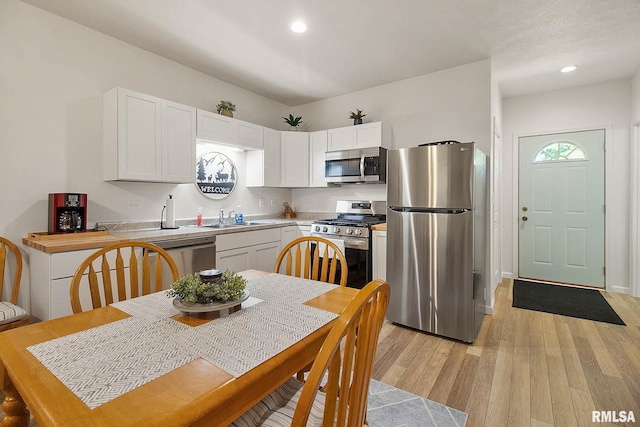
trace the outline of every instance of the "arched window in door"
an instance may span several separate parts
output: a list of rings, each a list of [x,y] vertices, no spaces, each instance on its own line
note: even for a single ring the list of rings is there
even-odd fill
[[[537,154],[533,163],[580,160],[588,160],[587,156],[584,150],[577,144],[567,141],[558,141],[545,145]]]

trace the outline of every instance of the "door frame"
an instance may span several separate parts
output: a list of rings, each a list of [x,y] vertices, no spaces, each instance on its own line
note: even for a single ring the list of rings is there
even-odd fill
[[[630,164],[631,181],[630,190],[630,246],[629,263],[630,267],[629,276],[630,285],[629,294],[635,297],[640,297],[640,188],[638,167],[640,167],[640,120],[632,125],[631,141],[630,146],[630,155],[631,159]]]
[[[564,129],[541,130],[541,131],[516,134],[513,135],[512,170],[512,210],[513,215],[512,232],[512,240],[513,256],[512,260],[514,279],[519,278],[519,183],[519,139],[525,137],[564,133],[598,130],[604,129],[605,153],[605,206],[611,206],[611,196],[613,193],[610,187],[611,179],[609,179],[609,174],[612,170],[613,162],[611,146],[612,124],[605,125],[596,125]],[[611,251],[607,250],[609,246],[609,239],[607,231],[609,229],[609,218],[605,210],[604,238],[605,266],[610,265],[609,258]],[[623,290],[615,290],[618,288],[613,285],[610,289],[607,282],[607,275],[605,274],[603,290],[623,293],[627,293],[627,288],[620,288]]]

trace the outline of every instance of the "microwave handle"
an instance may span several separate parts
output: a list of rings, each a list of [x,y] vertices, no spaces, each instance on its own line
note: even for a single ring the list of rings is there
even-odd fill
[[[366,155],[362,154],[360,160],[360,176],[362,181],[364,182],[365,178],[365,156]]]

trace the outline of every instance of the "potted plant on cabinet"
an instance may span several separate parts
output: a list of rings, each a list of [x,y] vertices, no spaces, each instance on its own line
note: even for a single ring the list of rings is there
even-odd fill
[[[351,111],[350,114],[349,118],[354,119],[354,125],[358,125],[363,123],[363,119],[366,115],[367,114],[362,114],[364,110],[356,109],[356,112]]]
[[[233,117],[233,111],[237,110],[236,109],[236,106],[230,101],[221,101],[217,106],[217,113],[223,115],[230,117]]]
[[[298,126],[302,123],[302,116],[295,117],[291,114],[289,114],[289,117],[282,117],[286,123],[290,125],[292,129],[297,130],[298,130]]]

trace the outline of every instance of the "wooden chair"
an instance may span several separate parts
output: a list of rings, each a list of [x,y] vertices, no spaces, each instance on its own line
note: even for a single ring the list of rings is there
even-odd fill
[[[301,382],[294,378],[290,379],[234,422],[231,426],[275,426],[290,425],[295,427],[310,426],[327,426],[340,425],[348,427],[362,427],[366,422],[367,400],[373,362],[380,330],[384,321],[390,294],[389,284],[381,280],[374,280],[364,287],[336,320],[333,327],[322,346],[305,383]],[[326,385],[319,391],[320,382],[324,382],[326,376]]]
[[[130,241],[111,245],[95,252],[80,265],[73,276],[70,287],[71,306],[74,313],[78,313],[83,311],[81,300],[81,287],[87,285],[93,309],[108,305],[116,301],[120,301],[162,290],[162,279],[163,261],[168,265],[174,283],[178,278],[178,270],[174,261],[166,251],[154,244],[143,242]],[[127,276],[124,260],[128,249],[129,251],[128,257],[129,263]],[[150,251],[157,253],[153,266]],[[116,288],[112,287],[112,274],[115,274]],[[109,258],[115,258],[114,263],[110,263]]]
[[[336,283],[336,279],[338,262],[340,263],[340,286],[346,286],[348,271],[347,261],[344,255],[338,246],[329,240],[319,237],[309,236],[295,239],[286,245],[279,254],[275,264],[274,272],[280,272],[282,262],[286,257],[285,270],[285,274],[298,277],[302,277],[329,283]],[[315,243],[315,250],[311,249]]]
[[[26,310],[17,305],[22,273],[22,256],[17,246],[5,238],[0,237],[0,331],[8,330],[25,324],[29,322],[29,317]],[[15,274],[13,282],[13,286],[7,294],[11,296],[7,302],[1,298],[5,291],[4,286],[5,276],[10,259],[10,252],[15,259]]]

